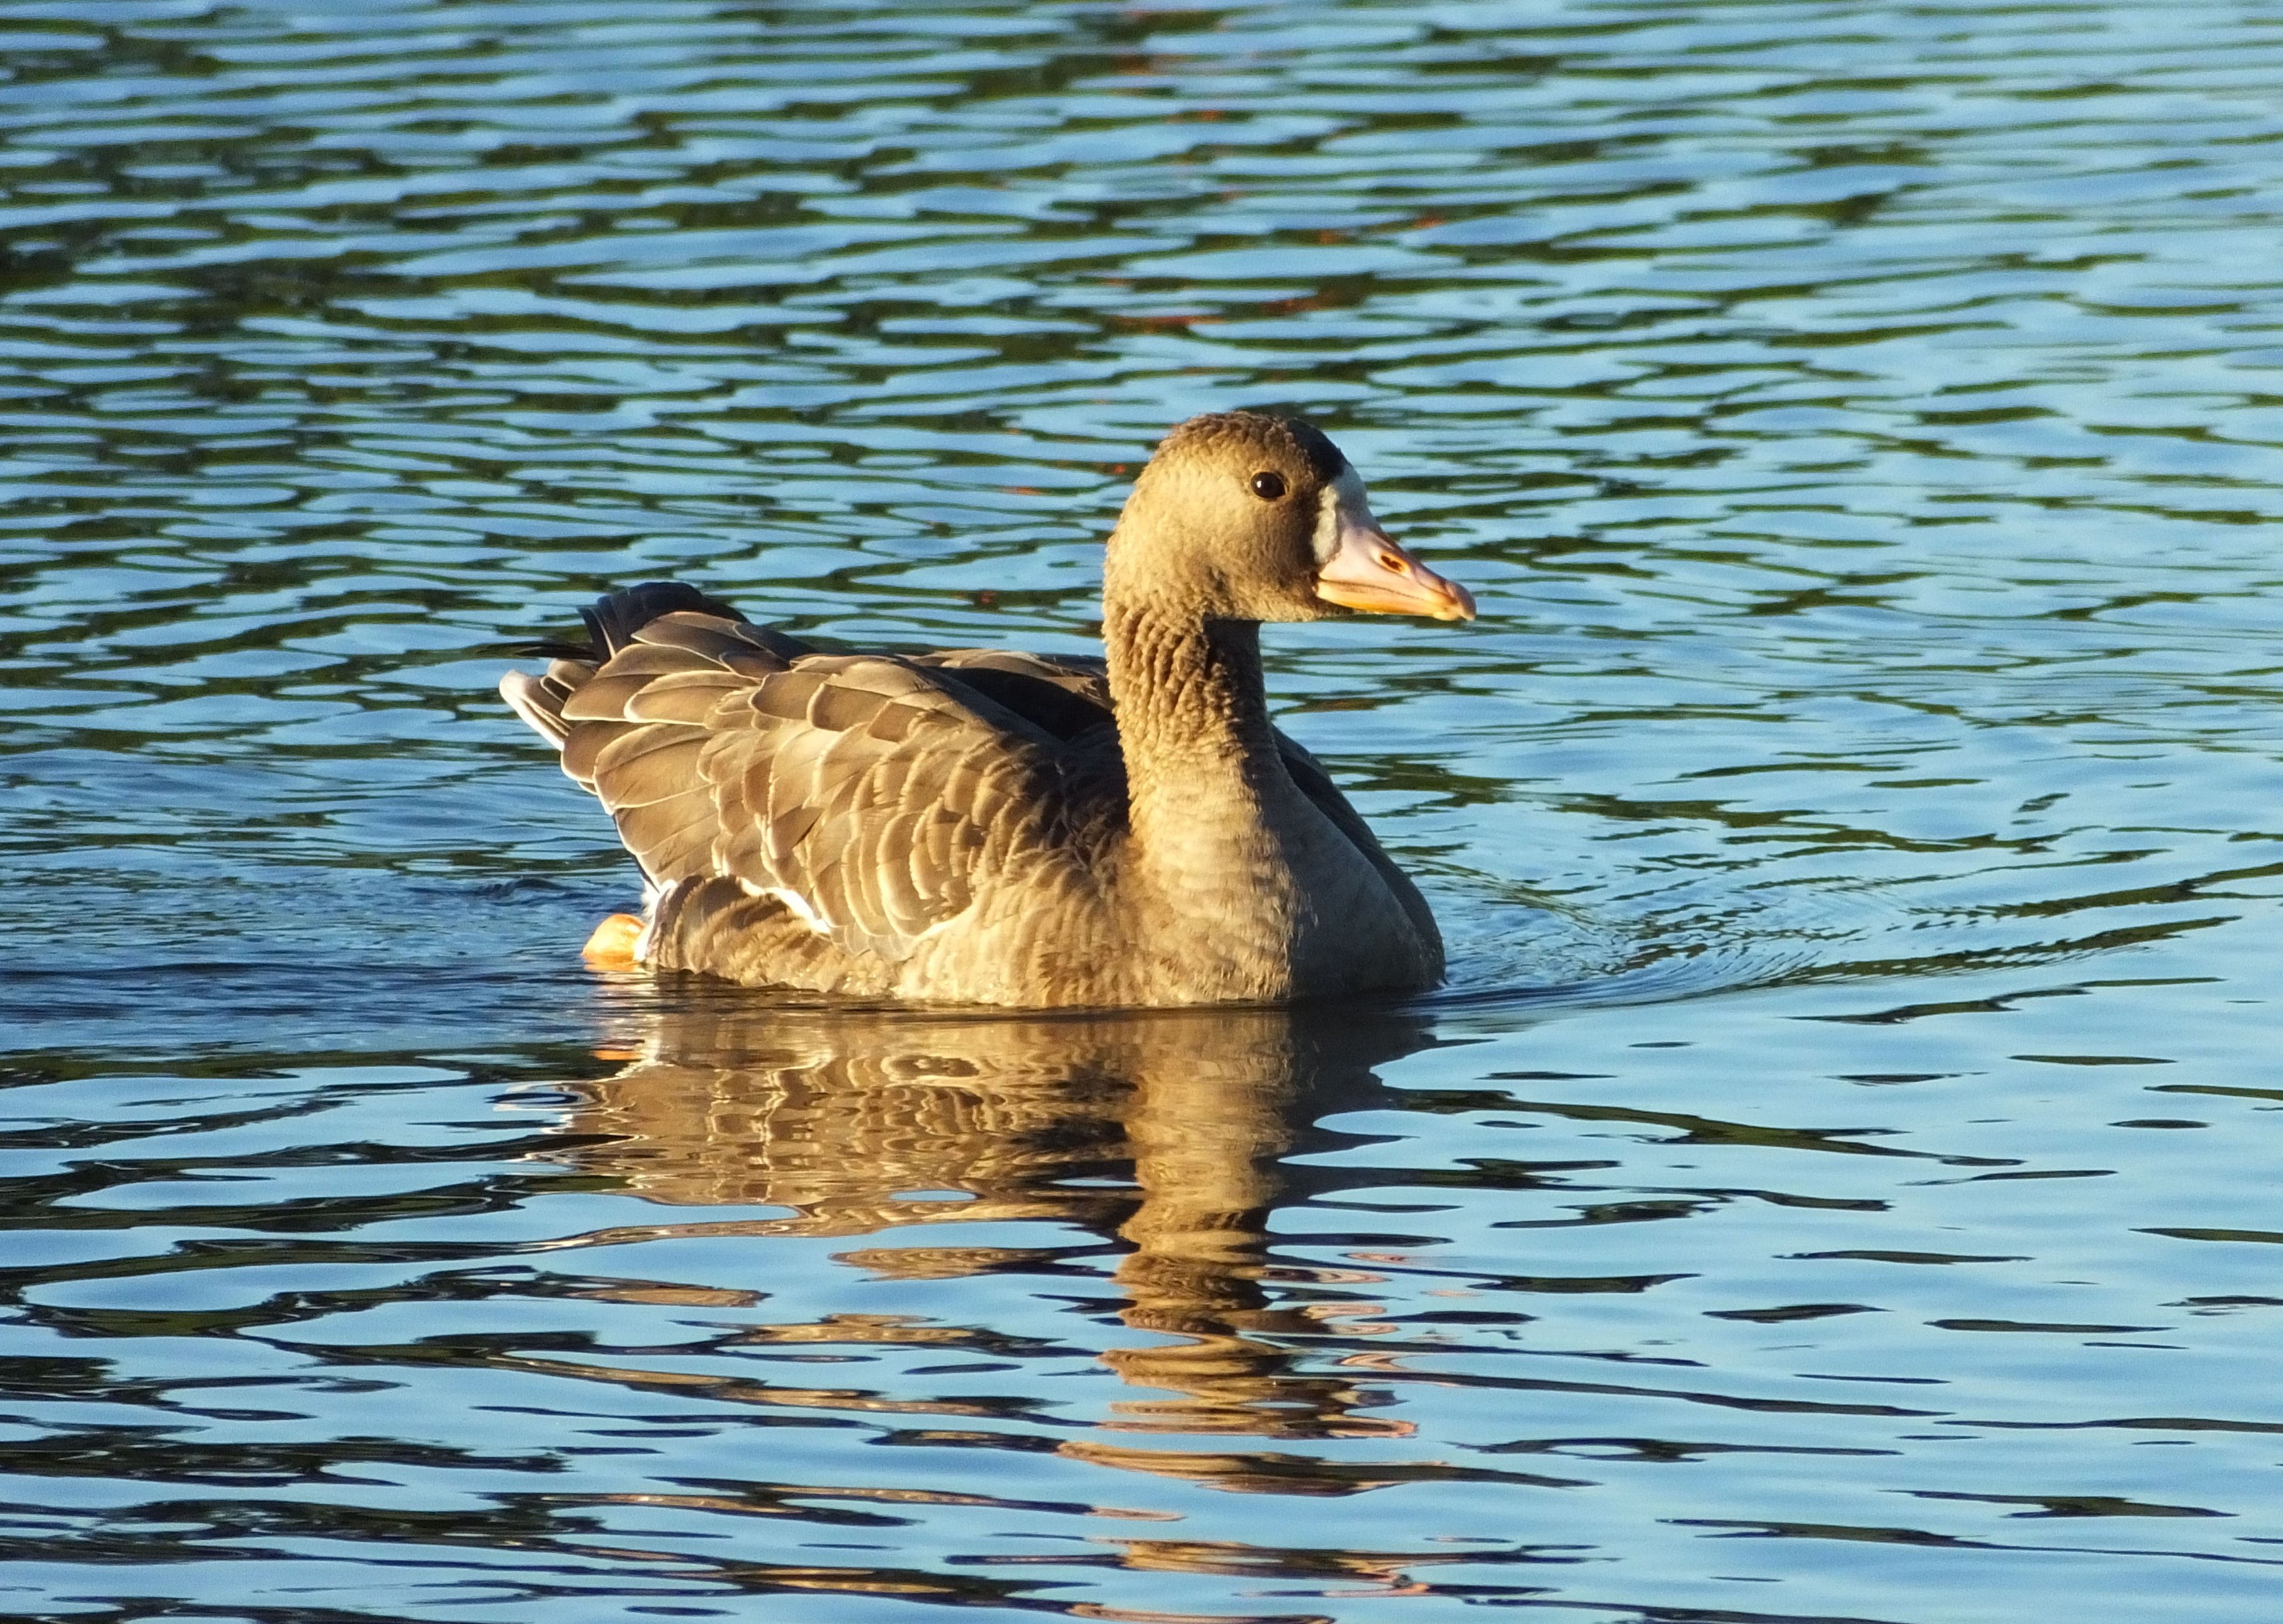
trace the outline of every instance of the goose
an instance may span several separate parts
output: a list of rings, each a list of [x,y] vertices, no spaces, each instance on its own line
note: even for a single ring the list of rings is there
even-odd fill
[[[588,644],[552,646],[545,674],[509,673],[501,694],[610,813],[645,879],[644,913],[607,918],[585,949],[598,970],[692,971],[736,982],[871,1000],[1037,1008],[1267,1003],[1425,991],[1443,979],[1444,948],[1430,907],[1313,757],[1271,724],[1261,667],[1259,625],[1372,613],[1472,620],[1473,598],[1391,540],[1373,516],[1361,479],[1327,436],[1299,418],[1239,410],[1196,417],[1172,429],[1137,479],[1105,546],[1102,660],[964,648],[916,653],[820,652],[681,582],[652,582],[606,596],[584,613]]]

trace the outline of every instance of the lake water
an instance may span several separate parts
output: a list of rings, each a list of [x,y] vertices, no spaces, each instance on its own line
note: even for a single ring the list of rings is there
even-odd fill
[[[5,699],[0,1357],[0,1613],[43,1619],[581,1623],[627,1619],[1440,1621],[1500,1606],[1584,1620],[2269,1620],[2283,1611],[2283,1078],[2274,1062],[2283,877],[2283,13],[2242,4],[1110,4],[13,0],[0,15],[0,699]],[[1006,1019],[848,1011],[584,970],[577,944],[635,887],[606,822],[495,696],[509,651],[614,583],[677,574],[805,633],[881,642],[1093,647],[1100,538],[1156,435],[1196,410],[1300,408],[1349,451],[1393,532],[1480,596],[1474,626],[1365,621],[1271,632],[1274,697],[1430,891],[1455,948],[1451,988],[1403,1009]]]

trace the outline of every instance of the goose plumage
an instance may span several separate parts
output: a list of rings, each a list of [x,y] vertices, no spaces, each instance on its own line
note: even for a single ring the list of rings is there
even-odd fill
[[[1442,979],[1443,946],[1429,906],[1314,759],[1270,723],[1259,658],[1258,625],[1368,612],[1471,619],[1472,599],[1391,541],[1372,517],[1360,480],[1328,438],[1301,420],[1235,411],[1194,418],[1173,430],[1139,477],[1106,546],[1103,660],[969,649],[914,654],[822,652],[682,583],[651,583],[608,596],[585,613],[588,645],[560,650],[544,674],[509,673],[501,692],[611,814],[647,880],[645,915],[589,946],[643,965],[856,997],[1032,1007],[1263,1003],[1427,989]]]

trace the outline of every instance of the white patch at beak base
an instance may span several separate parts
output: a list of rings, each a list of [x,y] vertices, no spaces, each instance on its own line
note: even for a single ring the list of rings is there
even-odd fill
[[[1318,518],[1312,540],[1313,555],[1319,566],[1328,564],[1341,548],[1344,532],[1360,529],[1377,533],[1379,527],[1369,507],[1367,492],[1360,475],[1350,466],[1320,492]]]

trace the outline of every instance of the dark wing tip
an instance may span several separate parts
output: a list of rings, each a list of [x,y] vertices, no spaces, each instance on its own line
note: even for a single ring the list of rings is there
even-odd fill
[[[491,645],[486,652],[493,656],[518,659],[569,660],[591,662],[596,658],[596,651],[591,644],[551,639],[532,642]]]
[[[609,657],[633,642],[643,627],[665,615],[680,612],[695,612],[746,624],[744,613],[683,582],[652,581],[604,596],[581,614],[593,642],[591,656]]]

